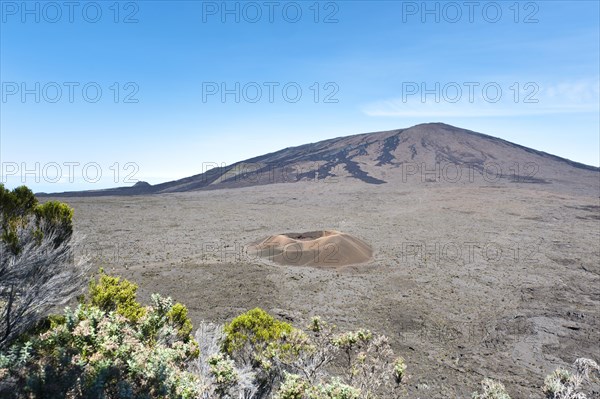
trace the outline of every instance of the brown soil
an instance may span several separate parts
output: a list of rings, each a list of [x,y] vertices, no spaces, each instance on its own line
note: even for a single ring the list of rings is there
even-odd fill
[[[300,326],[313,314],[347,329],[366,328],[388,335],[396,351],[406,358],[410,378],[406,385],[411,398],[468,398],[484,376],[504,382],[513,398],[540,398],[544,376],[559,366],[571,364],[578,356],[600,360],[600,231],[597,187],[573,190],[554,184],[511,183],[439,185],[427,182],[369,185],[353,179],[339,179],[335,182],[305,182],[201,192],[132,197],[62,198],[75,208],[76,232],[85,235],[86,246],[79,250],[92,256],[96,265],[137,282],[144,300],[157,291],[188,305],[194,323],[204,320],[224,322],[241,313],[257,306]],[[364,240],[374,249],[372,259],[364,264],[340,267],[283,266],[246,254],[247,244],[287,231],[329,231],[341,231]]]

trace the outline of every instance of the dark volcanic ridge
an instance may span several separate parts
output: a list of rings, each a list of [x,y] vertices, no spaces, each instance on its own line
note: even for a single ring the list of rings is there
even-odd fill
[[[43,196],[103,196],[140,195],[208,190],[327,179],[334,180],[352,179],[373,185],[414,182],[431,183],[471,183],[478,182],[486,184],[514,183],[571,185],[580,189],[591,188],[597,191],[600,180],[600,168],[583,164],[494,137],[441,123],[428,123],[414,126],[410,128],[341,137],[284,149],[222,167],[216,167],[198,175],[155,185],[139,181],[134,186],[109,189],[45,194],[37,194]]]

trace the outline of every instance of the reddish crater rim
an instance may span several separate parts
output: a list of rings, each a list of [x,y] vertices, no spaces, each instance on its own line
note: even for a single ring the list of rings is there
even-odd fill
[[[315,240],[320,238],[329,236],[333,235],[340,234],[334,231],[323,230],[319,231],[314,231],[299,233],[284,233],[280,235],[290,238],[294,240],[306,241]]]

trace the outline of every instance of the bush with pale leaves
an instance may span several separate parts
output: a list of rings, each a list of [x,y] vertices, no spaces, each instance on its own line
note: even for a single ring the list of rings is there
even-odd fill
[[[115,311],[107,312],[94,306],[79,305],[75,310],[66,309],[64,322],[31,339],[23,345],[15,345],[8,351],[0,354],[0,374],[3,378],[0,388],[0,397],[62,398],[66,397],[85,398],[99,397],[116,398],[162,397],[177,398],[197,398],[201,393],[195,375],[184,370],[186,366],[197,354],[197,345],[193,340],[186,342],[179,336],[177,326],[172,323],[168,315],[173,306],[171,299],[152,295],[152,306],[144,308],[145,314],[137,322],[133,322]]]
[[[600,376],[600,368],[598,364],[591,359],[579,358],[573,363],[573,372],[563,368],[559,368],[546,377],[543,389],[545,395],[547,399],[586,399],[589,397],[582,391],[584,385],[589,379],[590,375]]]

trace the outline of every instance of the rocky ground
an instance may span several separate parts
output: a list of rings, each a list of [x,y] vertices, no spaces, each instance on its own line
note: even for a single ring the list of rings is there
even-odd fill
[[[79,252],[91,255],[95,265],[138,282],[143,299],[158,291],[188,305],[194,323],[204,320],[225,322],[240,313],[257,306],[298,324],[314,314],[347,329],[366,327],[389,336],[396,351],[405,357],[409,367],[408,396],[412,398],[468,398],[484,375],[504,382],[513,398],[540,398],[544,376],[559,366],[570,364],[579,356],[600,360],[600,211],[598,189],[558,190],[550,184],[521,183],[440,185],[433,183],[372,185],[353,179],[338,179],[334,182],[315,181],[221,190],[147,196],[86,198],[60,198],[75,208],[76,231],[86,238]],[[279,266],[246,254],[244,245],[270,235],[331,229],[351,234],[373,246],[374,260],[358,266],[320,268]]]

